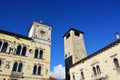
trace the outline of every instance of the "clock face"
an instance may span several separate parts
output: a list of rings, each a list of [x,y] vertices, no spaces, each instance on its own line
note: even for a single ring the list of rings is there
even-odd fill
[[[37,28],[36,31],[37,34],[36,34],[38,38],[45,39],[47,40],[48,36],[48,29],[46,28]]]
[[[42,29],[43,30],[39,30],[39,36],[40,34],[42,38],[43,37],[47,36],[48,32],[47,31]]]

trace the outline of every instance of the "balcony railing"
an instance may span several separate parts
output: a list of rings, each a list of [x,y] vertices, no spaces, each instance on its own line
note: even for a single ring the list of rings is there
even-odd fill
[[[22,78],[23,76],[23,72],[11,72],[11,77],[16,78]]]
[[[108,76],[106,74],[102,73],[99,74],[91,76],[93,77],[93,80],[106,79],[107,79]]]

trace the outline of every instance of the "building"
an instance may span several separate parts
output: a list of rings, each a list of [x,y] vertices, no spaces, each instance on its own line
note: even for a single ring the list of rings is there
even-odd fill
[[[64,51],[65,59],[66,75],[66,80],[120,80],[120,39],[118,34],[116,34],[116,35],[118,39],[112,43],[99,50],[88,56],[86,55],[86,51],[84,41],[83,35],[84,33],[75,29],[71,29],[63,36],[64,40]]]
[[[37,22],[33,22],[29,30],[29,37],[24,36],[20,35],[5,31],[1,30],[0,31],[0,80],[48,80],[50,76],[50,59],[51,41],[51,32],[52,28],[49,26],[45,24]]]

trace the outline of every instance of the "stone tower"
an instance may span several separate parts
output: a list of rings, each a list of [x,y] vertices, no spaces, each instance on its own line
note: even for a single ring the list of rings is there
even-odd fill
[[[66,74],[66,80],[70,80],[69,77],[69,68],[67,68],[71,65],[84,58],[87,56],[86,52],[85,43],[84,45],[84,41],[83,34],[85,33],[78,30],[72,28],[63,36],[64,40],[64,54],[65,60]]]

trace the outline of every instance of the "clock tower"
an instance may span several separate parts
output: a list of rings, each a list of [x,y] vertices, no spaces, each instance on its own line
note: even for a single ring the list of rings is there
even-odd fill
[[[48,25],[44,24],[40,22],[41,23],[37,22],[33,22],[32,25],[29,30],[29,37],[31,38],[36,42],[41,43],[39,44],[51,45],[51,32],[52,28]]]

